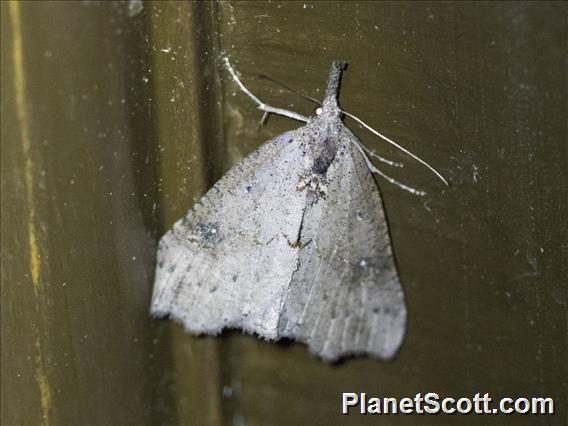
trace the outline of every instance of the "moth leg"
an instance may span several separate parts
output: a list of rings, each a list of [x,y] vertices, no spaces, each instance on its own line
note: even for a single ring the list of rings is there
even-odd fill
[[[267,121],[268,121],[269,115],[269,113],[265,111],[258,124],[257,125],[257,131],[262,127],[264,127],[265,126]]]
[[[247,88],[241,81],[230,63],[228,58],[224,57],[225,66],[230,73],[233,79],[238,85],[242,91],[254,101],[258,106],[258,108],[266,113],[272,113],[288,117],[292,119],[304,122],[308,122],[308,118],[301,115],[297,113],[287,110],[279,108],[273,107],[264,103]]]
[[[354,137],[351,137],[350,140],[360,152],[363,157],[365,161],[367,166],[371,172],[379,175],[391,183],[398,186],[403,189],[413,194],[418,196],[422,196],[426,195],[426,192],[413,188],[402,183],[387,175],[374,166],[361,143]]]
[[[393,167],[397,167],[402,168],[403,164],[399,162],[395,162],[391,160],[389,160],[375,153],[374,151],[367,148],[363,145],[361,145],[364,150],[367,154],[367,155],[377,159],[382,162]]]

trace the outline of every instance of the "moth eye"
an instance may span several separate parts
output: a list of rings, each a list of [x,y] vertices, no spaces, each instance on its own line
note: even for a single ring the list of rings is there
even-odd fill
[[[319,107],[315,110],[315,114],[318,116],[320,116],[321,115],[323,111],[322,107]]]

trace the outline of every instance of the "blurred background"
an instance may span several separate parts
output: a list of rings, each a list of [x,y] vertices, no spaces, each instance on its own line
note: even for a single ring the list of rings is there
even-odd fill
[[[431,3],[427,2],[145,2],[134,1],[1,2],[1,423],[57,425],[90,424],[236,424],[567,424],[567,181],[567,53],[568,7],[562,2]],[[409,318],[405,343],[391,363],[361,357],[330,366],[311,356],[302,344],[269,343],[231,331],[216,339],[186,336],[177,324],[148,317],[157,240],[226,170],[264,141],[300,124],[274,115],[259,129],[260,112],[239,90],[218,61],[226,54],[251,90],[264,101],[310,116],[314,105],[259,76],[263,73],[321,100],[331,60],[347,60],[340,99],[343,107],[429,162],[452,183],[448,189],[427,170],[347,120],[362,142],[382,155],[406,163],[404,168],[387,171],[400,180],[429,194],[421,199],[379,179],[395,254],[406,296]],[[493,397],[554,397],[556,414],[552,416],[341,416],[341,392],[363,392],[375,396],[404,397],[427,392],[458,398],[488,392]]]

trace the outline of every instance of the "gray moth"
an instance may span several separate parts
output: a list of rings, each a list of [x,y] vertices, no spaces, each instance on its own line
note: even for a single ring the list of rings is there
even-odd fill
[[[224,329],[240,329],[269,340],[286,338],[305,343],[313,354],[327,361],[334,361],[346,356],[366,354],[381,359],[391,359],[400,347],[405,333],[407,316],[404,295],[394,261],[380,193],[358,139],[344,124],[337,100],[343,63],[337,60],[332,66],[324,100],[319,115],[309,118],[304,126],[269,140],[227,172],[160,240],[151,308],[153,316],[168,316],[182,323],[186,330],[193,334],[217,335]]]

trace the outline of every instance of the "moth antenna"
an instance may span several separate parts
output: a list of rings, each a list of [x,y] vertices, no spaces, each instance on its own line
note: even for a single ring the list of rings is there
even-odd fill
[[[263,102],[250,91],[241,81],[237,75],[228,58],[229,57],[223,57],[224,62],[227,69],[231,75],[233,79],[244,93],[250,97],[258,106],[258,108],[266,113],[272,113],[280,115],[285,116],[292,119],[304,122],[308,122],[308,118],[294,112],[287,110],[279,108],[273,107]]]
[[[361,125],[374,134],[378,136],[389,143],[408,155],[431,170],[446,186],[450,186],[447,180],[435,169],[431,165],[395,142],[382,134],[370,126],[365,123],[357,117],[347,112],[342,111],[342,113],[358,122]]]
[[[270,81],[276,84],[289,91],[294,93],[303,98],[311,102],[316,104],[321,107],[322,103],[318,100],[303,93],[267,75],[263,74],[259,74],[259,77]]]
[[[427,192],[413,188],[402,183],[387,175],[374,166],[365,151],[365,147],[359,142],[353,138],[349,139],[354,143],[356,147],[360,152],[363,156],[367,166],[372,173],[375,173],[384,178],[384,179],[406,191],[418,196],[425,196]]]

